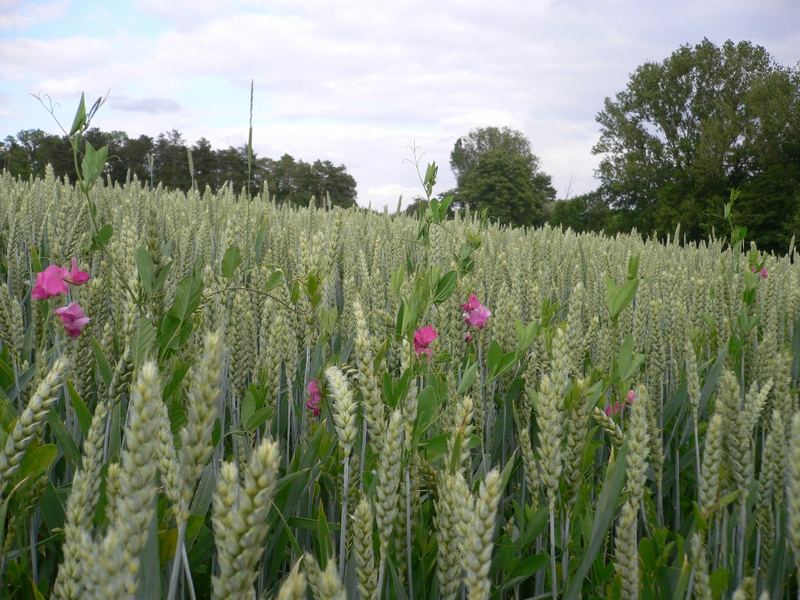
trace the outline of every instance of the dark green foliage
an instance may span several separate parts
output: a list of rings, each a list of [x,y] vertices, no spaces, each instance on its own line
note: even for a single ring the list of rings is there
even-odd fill
[[[800,192],[800,71],[777,65],[764,48],[747,42],[725,42],[720,48],[706,39],[695,46],[682,46],[663,62],[643,64],[632,74],[626,89],[605,101],[604,109],[597,115],[602,137],[592,151],[603,156],[597,173],[611,205],[623,215],[621,222],[638,227],[639,231],[665,233],[673,231],[678,223],[690,239],[697,239],[723,227],[722,206],[731,188],[741,189],[741,200],[737,207],[737,223],[748,227],[749,237],[765,249],[786,250],[797,221]]]
[[[553,202],[550,207],[549,223],[571,229],[577,232],[585,232],[590,231],[595,232],[604,231],[609,232],[613,231],[613,212],[607,204],[607,200],[599,190],[580,195],[570,199]]]
[[[540,171],[538,158],[532,152],[529,140],[521,132],[505,128],[488,127],[476,129],[457,141],[451,153],[451,167],[457,178],[456,201],[458,207],[468,207],[472,210],[488,209],[488,216],[506,224],[529,226],[539,225],[545,223],[545,208],[547,203],[555,199],[555,190],[552,185],[550,176]]]
[[[201,192],[208,187],[215,192],[229,181],[237,194],[247,187],[247,176],[251,173],[250,189],[254,192],[266,186],[278,201],[306,207],[313,196],[317,206],[324,206],[329,196],[331,206],[349,207],[356,204],[356,182],[343,165],[317,160],[310,164],[286,154],[278,160],[253,156],[252,168],[248,169],[248,146],[214,150],[207,139],[202,138],[189,147],[178,130],[162,133],[155,139],[145,135],[133,138],[120,131],[105,132],[91,127],[82,136],[95,148],[108,147],[108,158],[103,175],[111,182],[121,184],[134,176],[140,181],[184,191],[192,189],[192,181],[187,150],[191,151],[195,186]],[[47,163],[51,164],[56,175],[74,182],[74,167],[69,138],[34,129],[21,131],[15,136],[8,136],[0,145],[0,167],[19,177],[43,176]],[[152,157],[152,173],[149,165]]]

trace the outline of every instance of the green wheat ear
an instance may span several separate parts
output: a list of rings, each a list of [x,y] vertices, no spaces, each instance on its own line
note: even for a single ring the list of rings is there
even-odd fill
[[[0,455],[0,496],[10,479],[19,468],[28,447],[41,427],[49,411],[58,398],[59,390],[67,369],[67,358],[59,358],[38,386],[7,438],[4,446]]]

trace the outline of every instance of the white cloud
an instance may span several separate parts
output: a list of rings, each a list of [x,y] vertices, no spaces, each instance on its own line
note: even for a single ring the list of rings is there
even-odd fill
[[[0,29],[24,28],[54,20],[63,16],[69,8],[69,0],[58,0],[50,2],[38,3],[22,2],[15,0],[1,0],[0,5]]]
[[[414,142],[440,165],[441,190],[454,184],[448,163],[453,141],[476,126],[511,126],[524,132],[561,193],[593,190],[597,158],[590,153],[599,133],[594,118],[605,98],[624,88],[630,72],[646,60],[661,60],[683,43],[700,41],[705,34],[718,43],[730,36],[763,44],[784,63],[797,62],[800,33],[786,16],[800,13],[793,0],[735,1],[735,9],[721,0],[697,3],[686,0],[656,4],[624,0],[600,5],[589,0],[474,3],[467,0],[433,3],[416,0],[388,3],[305,0],[248,0],[221,3],[211,0],[139,0],[133,4],[142,21],[117,23],[110,8],[107,28],[97,14],[89,34],[75,33],[44,40],[20,34],[0,40],[0,86],[20,97],[33,90],[50,93],[68,107],[83,89],[90,98],[112,89],[111,101],[95,122],[100,127],[150,135],[177,127],[191,143],[203,135],[217,145],[241,145],[246,140],[250,78],[255,78],[255,148],[261,155],[278,156],[286,152],[305,160],[320,158],[344,164],[359,183],[359,202],[395,207],[397,196],[419,190],[415,172],[405,161]],[[32,13],[30,6],[2,0],[12,18]],[[16,121],[0,116],[0,126],[31,127],[21,113]],[[80,22],[65,23],[64,31],[83,32]],[[151,32],[148,19],[157,19],[158,27]],[[56,2],[31,6],[61,6]],[[14,100],[11,113],[22,104]]]
[[[168,98],[151,97],[135,99],[124,96],[111,96],[111,106],[118,110],[129,112],[141,112],[151,114],[172,113],[181,111],[182,109],[179,103],[172,99]]]

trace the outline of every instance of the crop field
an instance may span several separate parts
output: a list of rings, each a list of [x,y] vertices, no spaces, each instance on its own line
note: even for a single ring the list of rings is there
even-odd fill
[[[268,193],[236,196],[229,190],[181,193],[141,186],[66,185],[49,173],[44,179],[24,181],[0,174],[0,594],[9,598],[527,599],[532,598],[757,599],[797,597],[800,560],[800,268],[793,248],[784,256],[767,255],[727,235],[698,245],[625,234],[611,238],[556,229],[502,229],[473,214],[446,218],[447,206],[433,200],[418,217],[275,204]],[[430,198],[435,172],[430,168],[423,180]]]

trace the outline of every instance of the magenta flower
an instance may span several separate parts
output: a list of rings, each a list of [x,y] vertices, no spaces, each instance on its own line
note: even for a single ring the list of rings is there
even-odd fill
[[[614,404],[606,407],[605,412],[606,416],[615,416],[620,413],[624,412],[625,405],[619,402],[615,402]]]
[[[44,271],[37,273],[35,283],[31,295],[32,299],[37,300],[43,300],[69,292],[68,287],[64,280],[68,276],[68,271],[64,268],[54,265],[49,265]]]
[[[464,303],[461,305],[463,312],[470,312],[479,308],[482,306],[480,302],[477,298],[475,294],[470,294],[466,303]]]
[[[431,324],[416,330],[413,340],[414,345],[414,349],[417,355],[426,354],[430,358],[432,351],[429,345],[438,337],[438,333]]]
[[[310,379],[307,385],[308,399],[305,406],[311,411],[316,418],[320,415],[321,392],[319,387],[319,383],[317,379]]]
[[[464,322],[469,326],[481,329],[485,326],[489,318],[492,314],[490,310],[479,302],[475,294],[470,294],[466,303],[462,304]]]
[[[91,277],[88,272],[78,270],[77,260],[74,256],[71,261],[71,269],[66,278],[67,282],[73,285],[79,286],[89,281]]]
[[[766,267],[766,265],[759,270],[755,267],[751,268],[752,273],[758,273],[761,279],[765,279],[768,278],[768,271]]]
[[[73,338],[77,338],[80,334],[82,329],[90,322],[90,318],[86,316],[81,306],[76,302],[72,302],[67,306],[56,309],[54,312],[61,320],[65,330],[68,335]]]

